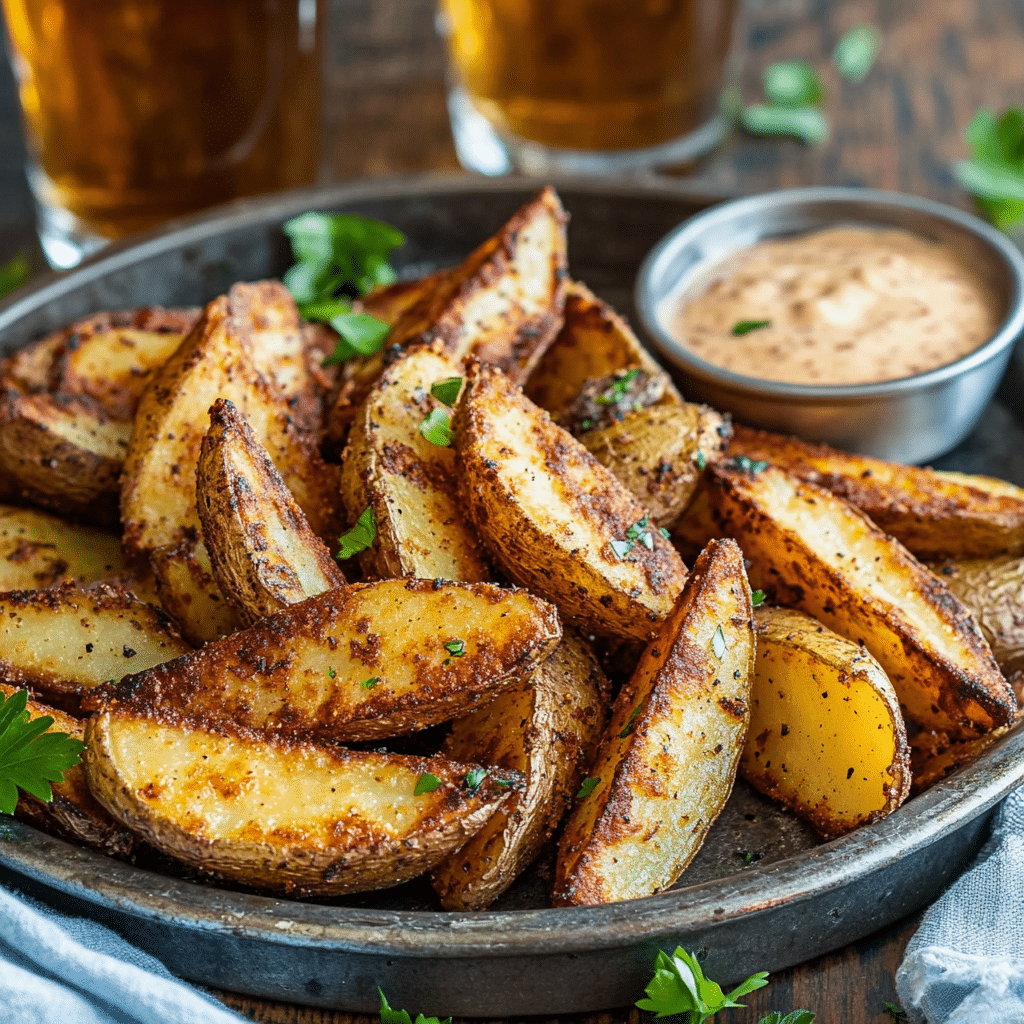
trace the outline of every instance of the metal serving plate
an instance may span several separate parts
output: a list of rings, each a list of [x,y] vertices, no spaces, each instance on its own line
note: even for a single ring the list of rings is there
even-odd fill
[[[549,908],[551,855],[542,858],[491,911],[473,914],[440,912],[425,882],[328,902],[294,902],[204,883],[169,864],[123,864],[43,834],[0,815],[0,879],[16,879],[62,909],[101,919],[184,977],[222,989],[319,1006],[372,1013],[380,985],[393,1003],[433,1013],[491,1017],[574,1012],[626,1006],[642,994],[657,949],[681,945],[699,952],[712,976],[729,983],[755,969],[777,971],[865,936],[931,901],[977,852],[993,805],[1024,779],[1024,730],[884,820],[831,843],[821,844],[809,829],[740,782],[699,856],[675,889],[649,898],[594,908]],[[404,274],[413,275],[456,262],[493,231],[537,189],[535,181],[424,178],[303,193],[236,205],[107,251],[84,266],[13,296],[0,310],[0,350],[7,351],[89,312],[151,304],[192,305],[211,299],[233,281],[279,275],[290,262],[281,222],[305,209],[350,209],[389,221],[405,232],[409,243],[397,256]],[[674,225],[712,202],[682,189],[565,181],[558,186],[569,213],[572,273],[630,316],[633,277],[647,249]],[[951,468],[991,473],[1024,483],[1024,433],[1015,414],[996,400],[971,438],[942,463]],[[1011,399],[1021,392],[1015,384],[1003,391]]]

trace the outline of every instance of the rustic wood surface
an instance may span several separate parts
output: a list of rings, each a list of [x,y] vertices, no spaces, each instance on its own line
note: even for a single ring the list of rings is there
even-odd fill
[[[951,163],[967,154],[962,133],[974,111],[983,104],[997,109],[1020,101],[1024,45],[1024,6],[1017,0],[761,0],[750,4],[745,31],[748,49],[742,89],[747,102],[760,98],[760,73],[765,64],[782,58],[808,60],[822,69],[828,89],[826,109],[833,128],[829,142],[812,150],[795,141],[756,139],[737,134],[694,170],[695,179],[710,191],[747,193],[782,186],[823,183],[855,184],[913,192],[967,207],[971,204],[952,179]],[[434,0],[334,0],[326,71],[328,106],[325,115],[328,177],[337,180],[430,170],[458,170],[445,110],[444,55],[434,29]],[[774,977],[768,987],[747,997],[748,1009],[721,1014],[724,1023],[754,1021],[770,1010],[812,1009],[819,1024],[881,1024],[889,1019],[883,1004],[897,1001],[892,977],[916,923],[911,921]],[[5,69],[0,88],[0,260],[31,240],[31,207],[22,173],[13,90]],[[836,42],[846,28],[864,23],[877,25],[885,39],[878,63],[863,85],[840,82],[828,60]],[[221,1000],[254,1021],[296,1024],[367,1024],[374,1019],[219,993]],[[610,1014],[561,1018],[568,1024],[635,1024],[644,1015],[624,1009]]]

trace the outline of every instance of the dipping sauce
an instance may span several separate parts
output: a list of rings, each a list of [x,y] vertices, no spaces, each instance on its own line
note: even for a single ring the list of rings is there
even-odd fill
[[[897,379],[934,369],[960,359],[991,338],[999,327],[1003,310],[995,292],[950,248],[899,230],[839,227],[790,238],[763,241],[736,254],[715,269],[712,281],[701,292],[669,300],[675,304],[667,319],[671,334],[694,355],[726,370],[756,378],[805,385],[847,385]]]

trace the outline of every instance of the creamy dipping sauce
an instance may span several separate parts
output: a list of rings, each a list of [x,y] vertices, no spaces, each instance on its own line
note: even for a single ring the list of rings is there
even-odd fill
[[[950,248],[898,230],[838,226],[798,237],[763,241],[736,254],[715,269],[711,282],[699,293],[669,300],[673,304],[667,318],[670,332],[688,351],[709,363],[745,376],[797,384],[838,386],[904,378],[954,362],[992,338],[1000,324],[1002,311],[997,294]]]

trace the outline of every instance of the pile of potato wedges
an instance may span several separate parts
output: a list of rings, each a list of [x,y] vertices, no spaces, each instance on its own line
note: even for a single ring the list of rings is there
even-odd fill
[[[50,805],[24,795],[16,812],[33,823],[119,857],[150,846],[219,881],[299,896],[331,896],[396,885],[427,871],[444,909],[488,907],[543,850],[557,843],[552,903],[589,905],[650,895],[680,879],[740,776],[832,838],[884,816],[1017,724],[1016,674],[1024,665],[1024,491],[1002,481],[896,466],[741,427],[713,409],[686,403],[622,318],[568,273],[564,210],[547,188],[457,267],[371,292],[358,306],[392,326],[382,351],[325,369],[332,331],[303,321],[279,282],[238,283],[203,309],[99,312],[6,358],[0,372],[0,692],[31,691],[30,712],[85,740],[84,761],[56,785]],[[408,737],[441,726],[430,752]]]

